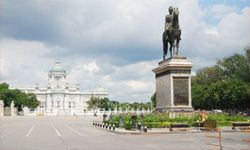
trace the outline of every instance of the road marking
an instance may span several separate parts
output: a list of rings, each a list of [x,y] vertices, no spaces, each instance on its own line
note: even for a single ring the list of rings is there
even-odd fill
[[[27,138],[31,133],[36,125],[37,124],[34,124],[26,135]]]
[[[68,125],[65,126],[74,132],[81,136],[84,136],[82,133],[77,130],[73,128]]]
[[[51,125],[54,129],[56,133],[60,138],[61,136],[61,135],[59,131],[58,131],[54,125]]]

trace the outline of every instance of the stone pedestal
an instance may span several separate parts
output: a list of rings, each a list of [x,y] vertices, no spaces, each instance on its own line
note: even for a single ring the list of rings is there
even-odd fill
[[[188,61],[186,57],[172,57],[174,58],[167,59],[163,61],[159,62],[159,66],[152,71],[155,73],[156,81],[156,111],[161,112],[192,112],[193,110],[191,98],[191,71],[193,64]]]

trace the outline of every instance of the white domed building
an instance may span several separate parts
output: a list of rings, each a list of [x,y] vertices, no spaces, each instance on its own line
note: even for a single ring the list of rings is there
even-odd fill
[[[41,87],[37,84],[33,87],[10,87],[13,89],[19,89],[24,92],[27,93],[34,93],[37,97],[41,104],[40,105],[36,110],[36,113],[40,113],[46,115],[81,115],[86,114],[88,110],[87,111],[88,104],[87,106],[87,101],[89,101],[92,96],[97,97],[102,97],[100,98],[108,97],[109,94],[108,94],[107,90],[106,90],[101,87],[88,91],[84,92],[80,91],[79,86],[80,85],[73,86],[69,85],[67,81],[67,77],[66,72],[63,67],[61,63],[57,61],[49,72],[48,77],[48,83],[47,87]]]

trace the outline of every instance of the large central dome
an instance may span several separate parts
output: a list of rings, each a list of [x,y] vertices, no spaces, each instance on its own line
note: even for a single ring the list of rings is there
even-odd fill
[[[50,71],[51,72],[61,72],[65,73],[65,71],[61,63],[62,62],[56,61],[54,65]]]

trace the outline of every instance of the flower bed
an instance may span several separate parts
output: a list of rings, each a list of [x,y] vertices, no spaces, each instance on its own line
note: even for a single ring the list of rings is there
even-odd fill
[[[238,116],[238,115],[218,114],[207,114],[205,118],[207,120],[206,122],[202,119],[204,119],[204,114],[196,113],[194,116],[190,117],[181,116],[174,118],[170,118],[168,113],[152,113],[146,115],[142,117],[138,114],[136,122],[137,123],[139,127],[143,125],[148,127],[149,128],[169,128],[171,123],[172,124],[179,124],[177,123],[183,124],[187,124],[191,127],[202,126],[206,126],[215,128],[224,126],[231,126],[233,121],[234,122],[250,122],[250,117]],[[127,129],[131,129],[131,122],[132,124],[131,114],[123,114],[123,128]],[[114,115],[113,117],[113,121],[111,120],[105,121],[105,123],[113,124],[117,127],[119,127],[119,115]]]

